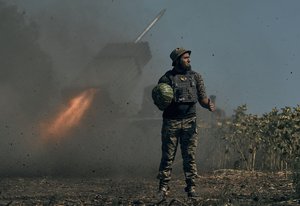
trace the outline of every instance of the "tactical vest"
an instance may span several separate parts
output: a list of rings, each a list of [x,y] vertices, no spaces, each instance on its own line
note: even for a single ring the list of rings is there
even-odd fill
[[[197,93],[196,82],[193,74],[187,74],[181,75],[183,74],[178,74],[174,76],[172,75],[170,75],[170,79],[172,80],[172,85],[174,92],[174,101],[177,103],[196,103],[197,101]]]

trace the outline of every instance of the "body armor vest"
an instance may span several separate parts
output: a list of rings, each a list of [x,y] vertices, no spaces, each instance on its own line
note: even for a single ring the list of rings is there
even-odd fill
[[[174,76],[170,76],[170,77],[172,81],[172,85],[174,92],[174,101],[177,103],[196,103],[197,101],[197,93],[196,82],[194,76],[195,75],[190,74],[180,75],[182,74],[178,74]]]

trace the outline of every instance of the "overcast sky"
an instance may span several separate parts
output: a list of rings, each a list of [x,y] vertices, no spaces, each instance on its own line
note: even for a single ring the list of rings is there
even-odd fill
[[[142,40],[149,42],[153,58],[144,68],[144,73],[140,80],[139,86],[142,87],[157,83],[158,78],[167,70],[171,68],[170,52],[175,48],[180,46],[192,50],[192,68],[203,75],[208,93],[217,95],[218,106],[225,108],[228,113],[241,104],[247,104],[251,113],[260,114],[271,111],[273,107],[296,106],[300,101],[300,96],[297,91],[300,87],[300,26],[300,0],[294,0],[197,0],[91,0],[87,1],[81,0],[5,0],[11,4],[16,4],[21,10],[26,12],[26,17],[38,23],[41,31],[41,43],[45,51],[53,58],[55,69],[67,79],[71,80],[80,69],[73,65],[79,65],[78,60],[82,53],[95,54],[108,42],[117,41],[133,41],[147,25],[163,8],[167,9],[164,15]],[[68,39],[56,38],[60,35],[64,36],[61,31],[68,32]],[[89,60],[82,60],[82,67]],[[78,44],[79,40],[85,44]]]

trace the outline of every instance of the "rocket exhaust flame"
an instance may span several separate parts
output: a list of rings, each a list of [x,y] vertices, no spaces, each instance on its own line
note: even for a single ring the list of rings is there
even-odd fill
[[[58,138],[63,136],[67,134],[73,127],[77,126],[84,115],[89,108],[94,98],[95,94],[98,91],[94,88],[91,88],[84,91],[69,101],[68,107],[64,108],[55,118],[53,121],[46,125],[44,125],[43,133],[43,137],[48,139],[53,138]]]

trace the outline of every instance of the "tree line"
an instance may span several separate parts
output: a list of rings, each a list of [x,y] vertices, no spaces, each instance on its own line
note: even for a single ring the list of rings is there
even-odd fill
[[[281,109],[274,108],[271,112],[266,113],[261,116],[246,113],[247,109],[247,105],[240,105],[234,112],[233,116],[230,118],[223,119],[216,130],[218,135],[224,140],[227,146],[227,151],[224,152],[229,155],[238,155],[241,165],[242,169],[253,170],[257,169],[262,170],[282,170],[293,169],[295,162],[299,158],[300,150],[300,106],[292,107],[285,107]]]

